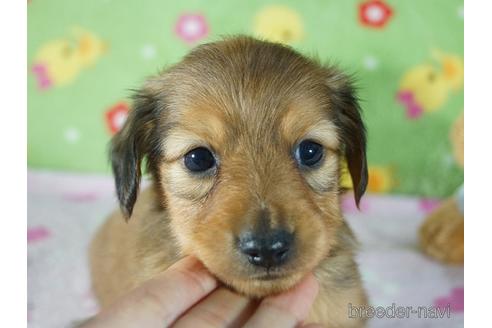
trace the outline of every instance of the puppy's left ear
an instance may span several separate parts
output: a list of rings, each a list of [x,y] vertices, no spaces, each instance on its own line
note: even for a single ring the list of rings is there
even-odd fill
[[[144,87],[142,90],[137,91],[134,95],[134,104],[123,127],[112,139],[110,153],[112,168],[115,180],[117,195],[120,203],[120,207],[125,219],[129,219],[132,213],[139,189],[142,172],[142,162],[146,157],[147,161],[147,167],[152,170],[152,163],[156,162],[159,151],[159,140],[157,135],[158,115],[159,110],[156,96]]]
[[[353,185],[356,204],[359,206],[360,199],[365,192],[368,181],[368,175],[366,153],[366,130],[361,116],[361,112],[353,83],[349,77],[333,68],[326,69],[328,75],[326,80],[329,91],[330,101],[332,107],[334,122],[338,129],[339,136],[342,146],[342,150],[346,158]]]

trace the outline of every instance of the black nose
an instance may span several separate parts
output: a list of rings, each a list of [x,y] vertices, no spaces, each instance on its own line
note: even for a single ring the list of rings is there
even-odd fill
[[[239,249],[247,258],[250,263],[254,265],[269,268],[279,266],[286,262],[292,252],[293,236],[292,234],[284,230],[271,230],[266,233],[260,233],[246,232],[241,235],[239,241]]]

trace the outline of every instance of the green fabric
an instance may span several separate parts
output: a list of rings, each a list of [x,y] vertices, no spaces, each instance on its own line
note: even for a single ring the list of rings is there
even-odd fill
[[[107,147],[111,134],[106,117],[108,110],[120,102],[128,102],[131,89],[138,88],[146,77],[177,61],[196,44],[214,40],[223,35],[269,33],[269,24],[295,25],[295,20],[278,12],[286,9],[298,17],[300,26],[286,34],[287,42],[304,54],[318,56],[322,62],[333,62],[357,77],[360,97],[369,134],[368,157],[370,166],[390,174],[390,187],[374,191],[418,194],[426,196],[448,196],[463,180],[462,170],[453,160],[449,132],[453,122],[463,110],[463,88],[457,85],[434,111],[425,111],[415,119],[408,118],[405,107],[396,99],[404,75],[414,67],[428,62],[437,65],[432,53],[439,52],[463,59],[463,0],[363,1],[343,0],[275,1],[256,0],[240,1],[223,0],[165,1],[161,0],[95,1],[34,0],[28,4],[28,163],[29,167],[85,171],[108,172]],[[188,42],[178,35],[175,28],[180,16],[188,13],[202,15],[209,30],[207,37]],[[77,73],[55,73],[57,62],[49,62],[50,47],[69,39],[62,56],[72,56],[75,51],[94,53],[81,59],[70,57],[78,68]],[[364,24],[358,15],[364,3],[383,4],[393,12],[380,28]],[[263,27],[258,27],[258,16],[263,10]],[[284,6],[265,13],[269,5]],[[87,44],[80,46],[79,42],[85,37]],[[39,73],[38,69],[48,69],[47,73]]]

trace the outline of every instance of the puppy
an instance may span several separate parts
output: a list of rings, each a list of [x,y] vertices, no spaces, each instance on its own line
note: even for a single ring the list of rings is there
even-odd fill
[[[96,235],[90,249],[93,287],[103,308],[129,290],[164,270],[184,255],[193,254],[220,280],[232,289],[251,297],[259,298],[289,289],[309,272],[314,271],[320,283],[320,291],[309,319],[333,327],[361,327],[365,320],[349,317],[348,306],[365,306],[366,297],[354,257],[356,242],[340,211],[340,162],[346,159],[354,186],[355,199],[358,203],[367,186],[366,141],[365,132],[354,90],[348,78],[336,69],[322,66],[287,47],[246,37],[235,37],[197,47],[179,63],[147,81],[135,96],[134,107],[121,131],[112,140],[111,157],[121,209],[113,213]],[[153,178],[151,187],[139,194],[143,162]]]

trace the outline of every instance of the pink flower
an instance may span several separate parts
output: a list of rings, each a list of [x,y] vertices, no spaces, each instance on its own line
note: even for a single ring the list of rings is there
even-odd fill
[[[406,107],[406,114],[409,119],[416,119],[423,115],[423,110],[421,106],[416,102],[413,92],[409,91],[399,91],[397,94],[397,101],[399,102]]]
[[[36,77],[38,87],[40,90],[44,90],[48,89],[52,86],[52,82],[50,78],[49,77],[46,65],[44,65],[39,63],[35,63],[32,68],[32,72]]]
[[[419,205],[420,208],[425,214],[429,214],[440,205],[441,201],[437,199],[428,198],[424,198],[420,200]]]
[[[450,294],[437,298],[434,302],[434,304],[437,308],[444,309],[449,306],[452,312],[463,312],[464,308],[464,287],[458,287],[451,290]]]
[[[37,227],[32,227],[27,229],[27,242],[29,243],[36,242],[49,238],[51,235],[51,231],[46,228],[42,226],[35,226]]]
[[[204,16],[200,14],[185,13],[180,16],[175,26],[175,32],[177,36],[183,40],[188,43],[194,43],[199,40],[204,38],[208,35],[209,29],[208,25]]]

